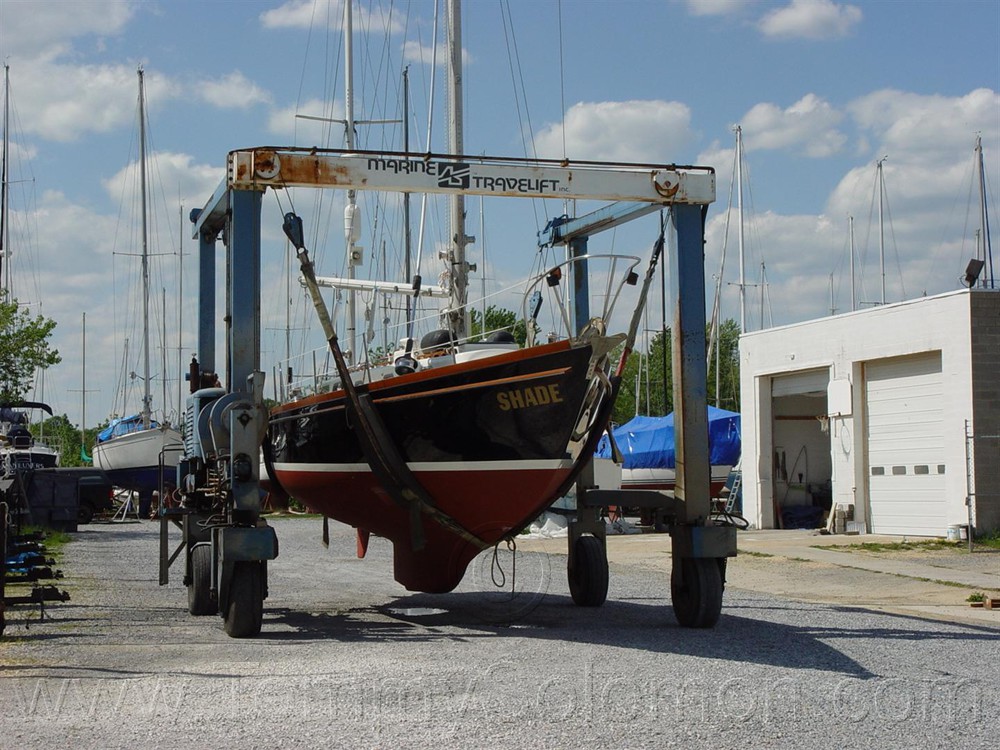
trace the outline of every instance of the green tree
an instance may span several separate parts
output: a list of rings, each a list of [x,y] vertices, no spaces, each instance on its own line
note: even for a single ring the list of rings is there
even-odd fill
[[[648,352],[633,351],[627,360],[612,418],[617,423],[626,422],[638,413],[649,416],[663,416],[673,411],[672,374],[672,340],[670,328],[657,334],[650,342]],[[620,347],[610,360],[616,364],[622,352]]]
[[[708,363],[708,402],[720,408],[738,412],[740,408],[739,323],[733,319],[727,319],[721,323],[719,331],[718,370],[718,400],[716,396],[716,357],[712,356]]]
[[[85,461],[81,443],[81,433],[78,427],[72,424],[67,416],[63,414],[54,416],[45,420],[32,430],[34,435],[47,444],[60,451],[60,465],[64,467],[72,467],[89,465],[91,461]],[[98,433],[107,423],[86,430],[85,442],[86,454],[90,454]]]
[[[39,315],[32,317],[26,308],[20,306],[15,298],[8,301],[5,297],[0,300],[0,402],[13,403],[23,400],[32,388],[36,371],[60,363],[61,358],[57,350],[51,348],[49,338],[56,325],[55,321]]]
[[[519,319],[515,312],[491,305],[485,311],[485,328],[483,324],[484,315],[481,310],[470,309],[470,337],[473,341],[481,340],[484,334],[488,334],[501,330],[505,330],[513,334],[515,340],[520,346],[524,346],[526,339],[526,326],[524,321]]]
[[[618,424],[628,421],[637,414],[652,416],[663,416],[673,411],[672,355],[672,336],[669,328],[659,333],[650,341],[648,353],[633,351],[627,361],[612,418]],[[708,364],[707,403],[732,411],[739,411],[739,327],[736,321],[727,318],[720,327],[719,374],[719,398],[716,400],[716,359],[714,355]],[[617,362],[621,351],[620,347],[611,362]]]

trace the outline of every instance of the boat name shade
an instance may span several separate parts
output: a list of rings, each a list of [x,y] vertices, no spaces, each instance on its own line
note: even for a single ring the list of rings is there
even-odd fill
[[[497,392],[497,400],[499,407],[502,411],[545,405],[562,402],[564,398],[560,395],[558,383]]]

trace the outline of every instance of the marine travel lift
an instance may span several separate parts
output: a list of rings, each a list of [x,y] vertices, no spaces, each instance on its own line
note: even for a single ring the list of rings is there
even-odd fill
[[[712,524],[706,390],[704,263],[704,223],[707,207],[715,198],[715,174],[711,168],[534,160],[302,148],[246,148],[228,154],[227,175],[204,208],[191,213],[200,256],[198,354],[191,367],[192,390],[186,414],[185,453],[177,472],[184,507],[166,513],[161,520],[160,581],[166,584],[169,565],[184,552],[185,576],[191,614],[221,614],[231,637],[253,636],[260,632],[263,600],[267,596],[266,561],[278,556],[277,536],[261,517],[258,457],[267,426],[260,361],[260,231],[262,196],[266,190],[299,187],[609,201],[613,205],[582,218],[555,220],[539,240],[544,244],[567,244],[575,256],[585,255],[587,236],[649,212],[670,208],[676,243],[670,258],[676,300],[673,345],[677,481],[675,495],[630,490],[626,501],[620,491],[596,490],[589,471],[578,484],[578,512],[569,537],[569,581],[576,603],[597,606],[606,599],[608,574],[603,523],[598,509],[609,504],[654,507],[670,528],[673,554],[672,593],[674,609],[682,626],[711,627],[720,612],[726,558],[736,554],[736,529]],[[215,380],[215,252],[221,238],[226,250],[226,378],[224,387]],[[577,328],[588,320],[585,273],[575,277]],[[182,527],[182,543],[170,554],[167,536],[171,522]]]

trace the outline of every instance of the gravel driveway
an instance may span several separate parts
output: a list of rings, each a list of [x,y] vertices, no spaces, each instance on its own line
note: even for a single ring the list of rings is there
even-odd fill
[[[457,592],[439,596],[409,594],[392,580],[389,544],[373,537],[367,560],[355,559],[353,530],[334,524],[330,549],[321,547],[319,521],[275,519],[281,554],[269,567],[269,592],[261,637],[237,641],[224,636],[219,617],[189,617],[179,568],[168,587],[157,586],[157,523],[83,526],[60,562],[72,601],[50,607],[50,620],[26,622],[29,610],[10,611],[0,654],[0,750],[61,747],[418,748],[845,748],[995,747],[1000,725],[999,628],[906,616],[740,589],[735,579],[727,589],[722,617],[714,631],[682,630],[671,616],[668,579],[656,566],[613,563],[608,603],[598,609],[577,608],[569,598],[563,555],[520,550],[514,571],[509,551],[477,559]],[[780,573],[794,581],[795,561]],[[508,592],[514,574],[520,594]],[[493,578],[509,586],[498,592]]]

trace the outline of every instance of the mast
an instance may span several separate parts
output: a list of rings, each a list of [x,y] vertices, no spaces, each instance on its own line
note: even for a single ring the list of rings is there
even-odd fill
[[[86,312],[82,312],[82,357],[81,380],[81,424],[80,428],[81,434],[81,459],[88,460],[89,458],[86,453],[86,395],[87,391],[86,386]]]
[[[986,263],[987,275],[981,282],[983,287],[993,288],[995,279],[993,269],[992,249],[990,240],[988,210],[986,196],[985,172],[981,134],[977,134],[975,151],[976,155],[980,203],[979,215],[980,223],[980,236],[982,244],[982,250],[981,259]]]
[[[9,241],[8,210],[8,180],[9,138],[9,65],[4,63],[4,98],[3,121],[3,143],[2,164],[0,164],[0,263],[3,267],[5,281],[3,287],[5,292],[9,290],[9,264],[4,262],[8,248]]]
[[[165,287],[161,289],[161,312],[162,310],[161,341],[161,399],[164,421],[166,421],[167,387],[167,376],[166,378],[167,364],[166,329],[166,291]]]
[[[178,302],[177,307],[178,313],[177,346],[178,401],[177,418],[179,424],[184,425],[183,394],[183,379],[180,374],[184,371],[183,352],[183,263],[184,221],[184,212],[183,203],[181,203],[179,212],[180,226],[179,238],[178,293]]]
[[[139,85],[140,151],[140,173],[142,236],[142,278],[143,300],[143,394],[142,421],[143,429],[149,428],[151,420],[151,401],[149,377],[150,372],[149,351],[149,281],[147,224],[146,157],[145,111],[144,98],[144,74],[142,66],[137,69]]]
[[[883,163],[889,157],[885,156],[877,162],[877,180],[879,201],[878,206],[879,232],[880,270],[881,296],[881,304],[886,304],[885,276],[885,258],[884,235],[883,203],[884,191]]]
[[[853,216],[849,216],[850,253],[850,266],[851,288],[851,311],[857,310],[855,275],[855,249],[854,226],[854,221]]]
[[[738,220],[738,244],[740,261],[739,266],[739,286],[740,320],[741,333],[747,333],[746,314],[745,248],[744,244],[743,195],[743,178],[742,174],[743,158],[742,127],[737,124],[736,129],[737,198]]]
[[[344,5],[345,63],[345,143],[348,151],[353,151],[355,147],[355,133],[353,83],[353,33],[352,10],[353,0],[347,0]],[[355,279],[355,267],[358,257],[355,244],[360,237],[360,227],[357,214],[356,190],[348,190],[348,202],[345,207],[344,220],[346,247],[346,266],[347,278],[351,280]],[[356,292],[349,289],[348,294],[346,331],[348,364],[355,364],[358,360],[356,349]]]
[[[404,278],[408,281],[412,279],[411,264],[412,239],[410,215],[410,192],[405,192],[403,198],[404,248],[405,252],[404,269]],[[409,154],[409,66],[403,69],[403,151]],[[412,320],[413,312],[410,297],[406,297],[406,330],[408,331]]]
[[[467,288],[469,267],[466,261],[466,246],[471,239],[465,235],[465,203],[463,194],[457,193],[450,197],[450,220],[452,249],[450,256],[451,293],[449,319],[452,334],[458,341],[466,338],[468,329]],[[448,102],[449,106],[448,149],[452,155],[464,154],[463,122],[461,16],[460,0],[449,0],[447,8],[448,30]]]

